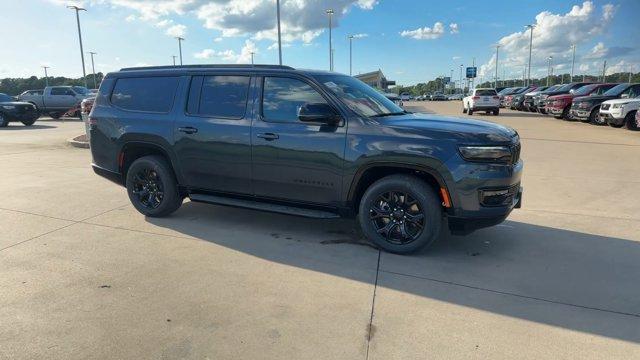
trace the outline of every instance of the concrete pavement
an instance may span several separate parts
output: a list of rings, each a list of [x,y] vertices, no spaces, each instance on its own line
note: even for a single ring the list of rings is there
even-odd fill
[[[472,116],[509,125],[517,129],[523,140],[525,199],[523,209],[516,210],[504,224],[463,237],[446,236],[431,251],[407,257],[381,253],[362,242],[352,221],[307,219],[186,202],[172,217],[148,220],[129,205],[125,190],[91,173],[89,151],[66,146],[65,140],[83,132],[82,122],[45,120],[30,129],[16,124],[0,131],[0,335],[0,358],[24,359],[187,358],[233,359],[244,358],[292,359],[541,358],[580,358],[625,359],[640,357],[640,217],[640,134],[618,129],[577,124],[531,114],[505,111],[499,116]],[[409,104],[414,110],[425,106],[437,113],[461,115],[459,102]]]

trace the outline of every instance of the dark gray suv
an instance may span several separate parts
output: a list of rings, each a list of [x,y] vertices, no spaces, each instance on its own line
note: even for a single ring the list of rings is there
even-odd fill
[[[166,216],[177,210],[186,196],[195,201],[319,218],[356,217],[366,237],[376,245],[390,252],[408,253],[432,244],[439,236],[443,223],[455,233],[465,233],[502,222],[522,200],[520,181],[523,167],[518,134],[513,129],[485,121],[407,112],[378,92],[355,78],[331,72],[299,70],[284,66],[205,65],[195,66],[128,68],[105,76],[89,118],[93,171],[126,187],[133,206],[144,215],[153,217]]]

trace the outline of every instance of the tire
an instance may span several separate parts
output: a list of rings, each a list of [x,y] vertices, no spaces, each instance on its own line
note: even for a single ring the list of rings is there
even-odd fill
[[[56,112],[51,112],[53,113],[49,113],[49,116],[54,119],[59,119],[62,115],[62,113]]]
[[[495,109],[494,111],[493,109],[493,114],[494,116],[498,116],[499,114],[499,109]]]
[[[20,121],[26,126],[31,126],[36,122],[37,118],[32,118],[34,119]]]
[[[598,115],[600,107],[598,106],[592,110],[588,118],[588,122],[592,124],[593,125],[603,125],[606,123],[601,122],[599,117]]]
[[[431,246],[438,239],[441,229],[443,215],[441,202],[435,191],[426,183],[418,178],[408,175],[392,175],[383,178],[372,184],[365,192],[361,200],[358,216],[359,223],[365,236],[374,244],[386,251],[401,254],[407,254]],[[414,220],[407,220],[409,215]]]
[[[462,110],[463,114],[467,113],[467,108],[463,106],[463,112]]]
[[[7,127],[9,123],[9,119],[2,113],[0,113],[0,127]]]
[[[145,216],[154,217],[164,217],[176,211],[181,205],[183,199],[178,190],[178,185],[171,167],[163,157],[154,155],[142,157],[134,161],[129,168],[126,177],[126,186],[128,195],[131,202],[136,209]]]
[[[638,122],[637,124],[635,118],[637,111],[631,111],[626,115],[625,119],[624,123],[625,123],[628,130],[637,131],[639,130]]]
[[[469,115],[472,115],[473,113],[473,111],[470,107],[467,111],[468,116]]]

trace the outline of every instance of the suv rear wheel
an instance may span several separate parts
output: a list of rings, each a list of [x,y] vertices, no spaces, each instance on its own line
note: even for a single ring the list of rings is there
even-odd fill
[[[172,169],[165,159],[159,156],[144,156],[134,161],[131,165],[127,173],[126,180],[126,188],[131,202],[138,211],[146,216],[153,217],[161,217],[166,216],[174,212],[181,206],[183,198],[179,194],[178,187]]]
[[[626,115],[625,120],[625,124],[626,122],[627,129],[636,131],[639,130],[638,125],[639,125],[636,121],[635,119],[637,111],[631,111]]]
[[[7,127],[9,123],[9,119],[4,114],[0,113],[0,127]]]
[[[360,225],[367,238],[380,248],[393,253],[406,254],[431,245],[437,240],[441,230],[442,214],[441,203],[438,197],[431,187],[423,181],[415,177],[407,175],[391,175],[377,181],[368,188],[361,200],[358,217]]]

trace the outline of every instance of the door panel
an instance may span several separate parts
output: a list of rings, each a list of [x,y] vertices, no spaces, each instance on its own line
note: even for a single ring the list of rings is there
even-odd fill
[[[251,194],[251,123],[248,102],[251,78],[247,76],[236,76],[194,76],[191,82],[186,112],[178,116],[174,128],[175,149],[180,162],[184,179],[189,187],[198,189],[243,194]]]
[[[341,189],[346,127],[302,122],[298,121],[296,112],[300,105],[309,102],[322,102],[326,101],[316,90],[302,80],[289,78],[268,77],[264,80],[265,90],[263,98],[262,114],[255,119],[252,128],[253,188],[256,196],[326,205],[330,205],[338,201]]]

